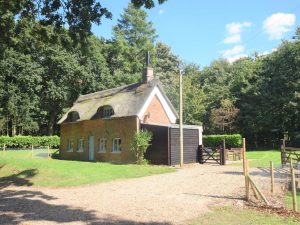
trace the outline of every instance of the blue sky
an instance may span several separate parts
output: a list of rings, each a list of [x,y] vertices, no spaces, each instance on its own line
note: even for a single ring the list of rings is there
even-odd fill
[[[272,51],[285,39],[290,39],[293,37],[296,27],[300,26],[300,0],[227,0],[226,1],[218,0],[200,1],[202,0],[168,0],[165,3],[149,10],[146,10],[149,16],[148,20],[153,22],[155,28],[158,35],[158,41],[162,41],[171,47],[173,52],[186,62],[191,63],[196,63],[202,66],[209,65],[214,59],[223,58],[233,61],[240,57],[247,55],[251,55],[255,52],[266,54]],[[117,24],[117,20],[130,0],[102,0],[102,5],[108,8],[113,14],[113,20],[104,19],[102,25],[98,26],[93,26],[93,31],[95,35],[107,38],[111,38],[112,27]]]

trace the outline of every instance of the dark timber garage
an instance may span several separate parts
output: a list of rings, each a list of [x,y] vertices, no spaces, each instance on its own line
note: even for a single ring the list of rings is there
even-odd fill
[[[178,165],[180,162],[179,136],[179,125],[170,125],[148,124],[141,124],[141,128],[152,132],[153,136],[151,143],[144,157],[153,164]],[[185,125],[183,128],[183,134],[184,156],[184,163],[194,163],[198,162],[198,146],[202,144],[202,126],[197,126]]]

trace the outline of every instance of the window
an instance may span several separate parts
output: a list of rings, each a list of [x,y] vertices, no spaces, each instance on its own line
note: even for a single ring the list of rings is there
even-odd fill
[[[107,149],[107,140],[104,138],[100,138],[99,141],[99,148],[98,152],[103,153],[105,153]]]
[[[106,107],[104,107],[103,112],[103,118],[107,118],[112,116],[114,113],[113,109],[111,108],[113,107],[108,106]]]
[[[72,139],[68,139],[68,143],[67,150],[68,152],[72,152],[73,150],[73,140]]]
[[[67,117],[66,122],[74,122],[80,119],[79,113],[75,111],[70,111],[72,112],[69,112]]]
[[[83,152],[84,150],[84,140],[83,139],[79,139],[78,142],[78,147],[77,151],[79,152]]]
[[[113,141],[113,147],[112,152],[121,152],[121,139],[119,138],[114,138]]]
[[[115,114],[113,109],[112,106],[108,105],[104,105],[104,106],[99,107],[96,113],[95,112],[95,116],[94,114],[91,119],[109,118],[110,117]]]

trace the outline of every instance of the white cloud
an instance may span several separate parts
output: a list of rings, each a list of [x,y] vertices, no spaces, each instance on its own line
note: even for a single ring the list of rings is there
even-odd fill
[[[224,39],[224,43],[228,44],[229,43],[237,43],[241,41],[241,34],[244,28],[247,28],[252,26],[252,23],[250,22],[246,22],[240,23],[234,22],[232,23],[226,24],[227,37]]]
[[[224,39],[224,43],[227,43],[225,44],[230,43],[237,43],[241,41],[241,35],[240,34],[237,34],[229,36]]]
[[[158,15],[162,15],[164,12],[163,8],[162,10],[161,8],[158,13],[160,14]]]
[[[233,62],[241,58],[246,57],[247,57],[247,54],[245,52],[245,47],[242,45],[237,45],[233,47],[233,48],[225,50],[221,52],[223,58],[225,58],[230,62],[232,63]]]
[[[283,38],[284,34],[289,31],[290,31],[292,26],[294,26],[296,20],[296,16],[294,14],[280,13],[275,13],[270,16],[263,21],[263,28],[265,32],[269,35],[269,38],[270,40],[279,39]]]
[[[240,23],[232,22],[234,23],[230,23],[226,25],[226,29],[229,34],[237,34],[241,33],[243,28],[246,28],[251,26],[253,24],[250,22],[246,22]]]
[[[237,45],[233,47],[233,48],[222,51],[222,55],[224,58],[228,58],[228,57],[242,53],[245,51],[245,47],[242,45]]]

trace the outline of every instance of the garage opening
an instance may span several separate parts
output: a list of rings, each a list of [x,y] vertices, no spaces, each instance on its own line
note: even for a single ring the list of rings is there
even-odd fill
[[[149,147],[144,157],[153,164],[176,165],[180,164],[180,155],[179,132],[179,125],[172,125],[150,124],[141,124],[141,128],[150,131],[153,135],[153,137]],[[184,125],[183,130],[183,142],[184,162],[185,164],[194,163],[198,163],[198,148],[202,143],[202,127],[200,126]]]

